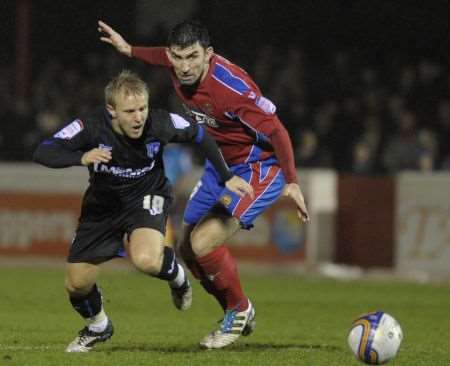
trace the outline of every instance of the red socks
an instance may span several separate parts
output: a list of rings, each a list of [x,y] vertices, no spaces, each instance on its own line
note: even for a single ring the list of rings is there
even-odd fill
[[[227,247],[223,245],[221,245],[205,256],[197,258],[197,264],[202,268],[201,279],[202,286],[218,300],[224,310],[229,309],[236,309],[240,312],[248,308],[248,301],[242,290],[238,273],[235,261]]]
[[[189,269],[194,277],[199,280],[203,288],[210,294],[215,297],[224,311],[224,313],[227,309],[227,302],[225,294],[225,291],[216,289],[213,282],[209,281],[200,265],[199,265],[197,261],[193,260],[185,260],[185,264]]]

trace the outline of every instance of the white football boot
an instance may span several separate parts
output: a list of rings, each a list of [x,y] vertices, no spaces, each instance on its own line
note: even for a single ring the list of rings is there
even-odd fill
[[[178,288],[171,288],[172,301],[176,308],[183,311],[188,309],[191,307],[193,294],[192,293],[192,287],[189,281],[186,276],[186,280],[182,286]]]
[[[227,310],[221,324],[220,328],[211,332],[201,340],[200,345],[202,348],[213,349],[223,348],[237,340],[241,335],[246,336],[250,335],[254,330],[256,326],[255,311],[253,306],[249,300],[249,305],[247,309],[241,312],[234,310]]]
[[[100,342],[104,342],[111,338],[114,332],[114,329],[111,321],[109,319],[106,329],[102,332],[94,332],[90,330],[86,327],[79,331],[78,335],[66,348],[65,352],[74,353],[85,353],[90,351],[96,343]]]

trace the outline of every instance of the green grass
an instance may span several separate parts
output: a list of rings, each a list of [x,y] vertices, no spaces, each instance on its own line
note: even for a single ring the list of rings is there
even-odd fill
[[[63,288],[63,269],[21,268],[0,268],[0,365],[41,366],[90,365],[95,366],[176,365],[314,365],[359,365],[349,350],[346,341],[347,331],[352,320],[364,312],[381,309],[394,315],[402,326],[405,337],[399,355],[389,365],[427,366],[450,365],[450,285],[423,285],[392,281],[360,281],[342,282],[282,275],[243,275],[243,283],[257,310],[257,329],[250,337],[242,338],[227,350],[205,351],[198,349],[198,341],[213,328],[221,314],[215,303],[194,283],[194,304],[189,311],[179,312],[172,306],[168,289],[165,283],[134,272],[107,269],[101,275],[99,282],[105,296],[105,309],[114,322],[116,333],[109,342],[99,345],[89,354],[66,354],[62,351],[83,325],[82,320],[71,308]]]

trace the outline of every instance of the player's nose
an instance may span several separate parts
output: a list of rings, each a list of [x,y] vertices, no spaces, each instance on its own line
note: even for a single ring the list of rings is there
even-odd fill
[[[180,67],[182,72],[185,73],[187,73],[190,69],[190,63],[187,61],[182,61],[181,63],[181,67]]]
[[[135,115],[134,119],[135,119],[136,122],[140,123],[144,121],[145,115],[143,112],[138,111]]]

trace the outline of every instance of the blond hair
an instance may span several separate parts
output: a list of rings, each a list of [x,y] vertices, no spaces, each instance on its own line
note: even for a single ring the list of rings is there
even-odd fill
[[[118,94],[122,93],[125,95],[144,95],[149,96],[149,92],[147,84],[135,73],[134,73],[129,70],[123,70],[120,74],[115,77],[109,82],[105,88],[105,103],[115,107],[115,99]]]

